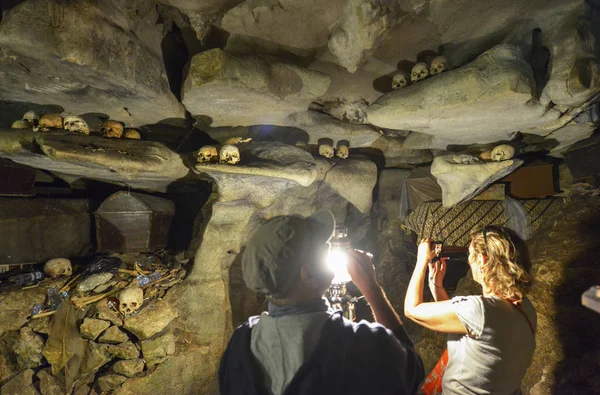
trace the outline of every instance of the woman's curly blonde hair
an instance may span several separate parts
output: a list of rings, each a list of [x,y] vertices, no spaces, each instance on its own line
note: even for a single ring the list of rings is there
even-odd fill
[[[527,248],[524,242],[515,232],[508,228],[496,226],[488,226],[471,234],[471,243],[475,253],[487,256],[487,261],[481,268],[483,281],[495,295],[513,302],[521,302],[531,288],[533,281],[530,271],[531,265]]]

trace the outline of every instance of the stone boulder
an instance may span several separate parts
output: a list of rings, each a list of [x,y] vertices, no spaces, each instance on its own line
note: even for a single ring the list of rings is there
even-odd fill
[[[318,49],[326,47],[331,28],[343,15],[345,0],[333,0],[326,2],[319,0],[306,0],[301,2],[293,0],[281,0],[277,3],[267,0],[251,1],[245,1],[225,13],[221,22],[221,27],[230,33],[225,50],[232,53],[259,53],[280,54],[291,53],[298,56],[314,56]]]
[[[51,368],[46,368],[41,370],[37,374],[39,381],[40,391],[42,395],[62,395],[66,393],[63,383],[54,376],[51,372]]]
[[[97,378],[96,383],[98,387],[103,393],[110,392],[114,390],[122,384],[127,378],[127,377],[120,375],[112,373],[108,373],[101,376]]]
[[[128,185],[132,187],[162,192],[174,181],[184,177],[189,173],[180,156],[165,146],[157,142],[133,140],[110,140],[93,136],[85,136],[63,133],[35,133],[29,130],[0,130],[0,156],[28,166],[47,170],[76,177],[87,178]],[[38,146],[43,153],[39,154]]]
[[[356,71],[377,49],[379,45],[391,29],[397,23],[398,3],[394,0],[371,0],[367,1],[361,0],[348,0],[345,5],[343,18],[332,31],[328,43],[328,49],[338,58],[338,63],[352,73]]]
[[[99,342],[113,344],[119,344],[125,342],[129,340],[129,338],[126,333],[122,331],[116,326],[112,326],[105,331],[98,340]]]
[[[89,318],[85,318],[81,324],[79,330],[82,337],[87,339],[94,340],[105,330],[110,326],[110,323],[104,320],[98,319]]]
[[[123,360],[117,361],[112,367],[113,371],[118,374],[123,375],[127,377],[132,377],[143,371],[144,367],[144,361],[139,358],[135,358],[137,359]]]
[[[557,105],[562,111],[581,106],[600,92],[600,28],[596,22],[578,12],[570,15],[547,39],[552,61],[549,79],[543,90],[543,95]]]
[[[506,160],[498,162],[488,162],[480,164],[466,164],[456,163],[453,159],[453,155],[437,156],[433,161],[431,168],[431,174],[436,178],[438,183],[442,189],[442,201],[444,207],[451,207],[455,205],[469,200],[477,195],[481,192],[489,185],[501,178],[509,174],[522,164],[523,160],[518,159]]]
[[[30,369],[27,369],[13,377],[1,387],[0,392],[1,395],[39,395],[39,393],[32,384],[32,379],[34,375],[34,371]]]
[[[362,213],[367,213],[371,210],[373,189],[377,181],[377,167],[373,162],[364,158],[349,159],[338,161],[325,175],[323,183],[329,186],[332,190],[352,204]]]
[[[326,93],[330,83],[330,76],[291,64],[271,59],[254,56],[236,57],[220,49],[212,49],[194,56],[188,65],[182,89],[182,102],[193,116],[200,119],[209,116],[211,126],[232,126],[266,124],[273,125],[283,125],[286,117],[293,113],[307,110],[311,102]]]
[[[42,364],[43,357],[42,352],[44,345],[44,341],[41,336],[32,331],[29,327],[22,327],[19,332],[19,336],[14,346],[14,351],[17,355],[17,361],[18,365],[21,369],[32,368],[36,368]]]
[[[167,358],[175,353],[175,337],[171,331],[167,331],[166,333],[157,335],[151,339],[141,341],[141,346],[143,358],[149,368],[160,363],[164,362]]]
[[[474,61],[463,67],[443,73],[384,95],[369,106],[368,118],[371,123],[380,127],[426,133],[459,144],[484,143],[510,139],[517,132],[523,129],[532,129],[554,121],[561,115],[558,110],[548,110],[546,105],[535,100],[535,83],[532,70],[517,47],[509,45],[499,45],[477,57]]]
[[[136,336],[138,339],[143,340],[147,339],[164,330],[171,321],[179,315],[168,302],[157,299],[140,309],[138,313],[125,319],[123,327]],[[124,358],[128,359],[132,358]]]
[[[563,127],[552,132],[545,137],[545,141],[556,141],[557,145],[552,148],[550,152],[551,156],[560,156],[569,149],[569,147],[575,143],[585,139],[591,137],[596,129],[596,125],[589,123],[580,123],[572,122]]]
[[[57,0],[34,0],[20,3],[4,14],[0,28],[0,45],[4,51],[0,61],[0,73],[4,76],[0,96],[5,100],[46,104],[51,103],[61,106],[67,115],[76,115],[101,112],[130,126],[153,124],[168,118],[185,118],[185,110],[170,90],[163,62],[160,56],[160,41],[155,39],[146,44],[132,31],[134,23],[126,24],[123,17],[108,0],[89,4],[66,4]],[[147,18],[147,24],[155,23],[157,16],[151,7],[137,19]]]

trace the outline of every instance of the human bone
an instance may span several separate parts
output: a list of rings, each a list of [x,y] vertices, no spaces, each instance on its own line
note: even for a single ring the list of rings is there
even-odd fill
[[[54,258],[46,262],[44,266],[44,272],[47,276],[51,277],[66,276],[72,276],[72,266],[70,260],[65,258]]]
[[[64,129],[68,131],[73,132],[89,135],[90,131],[89,127],[86,122],[86,121],[79,117],[75,116],[69,116],[64,118]]]
[[[332,146],[327,144],[323,144],[319,145],[319,155],[323,156],[327,158],[333,158],[334,154],[334,150]]]
[[[236,146],[232,145],[224,145],[221,149],[219,155],[220,161],[221,163],[225,162],[233,165],[237,164],[240,160],[240,154],[239,150]]]
[[[455,163],[460,164],[481,164],[482,160],[472,155],[464,154],[456,154],[458,155],[453,155],[452,159]]]
[[[38,123],[40,118],[38,114],[36,112],[32,111],[27,111],[23,116],[23,118],[22,119],[30,122],[35,125],[36,124]]]
[[[36,128],[33,129],[36,131],[48,131],[51,129],[63,129],[63,119],[60,115],[56,114],[43,114],[39,120],[39,123]]]
[[[135,139],[139,140],[141,139],[141,135],[140,134],[137,130],[133,129],[125,129],[124,134],[124,138],[127,139]]]
[[[339,145],[337,148],[336,156],[341,159],[345,159],[348,158],[349,154],[349,147],[345,145]]]
[[[33,127],[33,124],[30,122],[26,120],[18,120],[14,122],[13,123],[11,127],[13,129],[28,129]]]
[[[402,71],[398,71],[393,77],[392,83],[392,87],[393,89],[397,89],[405,87],[408,85],[409,77],[406,73]]]
[[[491,159],[494,161],[501,161],[510,159],[514,157],[515,153],[515,148],[512,146],[508,144],[502,144],[497,146],[492,150],[491,155]]]
[[[119,297],[119,310],[122,314],[127,315],[135,312],[142,306],[144,297],[142,288],[135,286],[131,286],[120,292]]]
[[[123,126],[120,122],[109,120],[102,123],[101,128],[102,137],[118,139],[122,138],[123,132]]]
[[[427,65],[425,62],[419,62],[412,68],[411,77],[411,81],[413,82],[417,82],[423,80],[429,76],[429,73]]]
[[[441,73],[447,69],[448,62],[446,57],[442,55],[435,57],[432,61],[430,67],[430,75],[436,75]]]
[[[201,147],[198,153],[198,162],[210,162],[215,160],[218,159],[219,155],[218,151],[216,146],[205,146]]]
[[[247,138],[245,139],[241,137],[231,137],[233,138],[229,138],[225,143],[227,145],[236,145],[242,143],[248,143],[252,141],[252,138]]]

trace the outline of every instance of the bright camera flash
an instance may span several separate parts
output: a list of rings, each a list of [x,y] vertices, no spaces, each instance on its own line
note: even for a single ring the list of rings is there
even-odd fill
[[[330,270],[334,273],[333,283],[341,283],[350,282],[351,278],[347,270],[348,266],[348,255],[346,251],[338,249],[333,249],[329,251],[327,258],[327,265]]]

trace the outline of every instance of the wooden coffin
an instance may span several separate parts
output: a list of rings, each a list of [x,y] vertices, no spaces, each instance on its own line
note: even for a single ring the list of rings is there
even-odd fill
[[[98,251],[123,252],[149,252],[167,246],[172,219],[175,213],[175,206],[172,201],[154,196],[124,191],[120,191],[108,197],[94,214],[95,218],[97,247]]]

